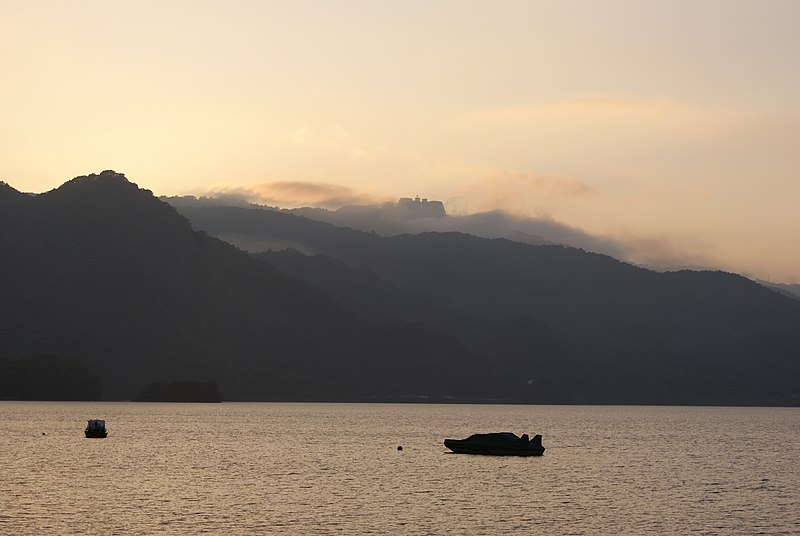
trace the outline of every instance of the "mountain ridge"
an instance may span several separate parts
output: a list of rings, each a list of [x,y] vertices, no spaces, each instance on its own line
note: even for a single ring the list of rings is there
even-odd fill
[[[343,309],[338,303],[226,243],[194,229],[172,208],[113,172],[77,178],[52,191],[19,201],[3,223],[0,245],[8,254],[0,265],[0,283],[5,299],[1,312],[0,358],[42,353],[80,357],[102,378],[107,398],[129,398],[144,385],[158,381],[217,379],[227,399],[355,399],[379,396],[386,381],[382,367],[370,363],[374,355],[389,361],[399,352],[430,358],[433,347],[447,360],[469,352],[447,336],[408,325],[364,319]],[[470,378],[444,378],[430,396],[463,395]],[[350,378],[332,365],[339,360],[363,372]],[[419,373],[428,367],[422,358],[407,362],[408,369]],[[412,376],[397,395],[415,394],[415,382]],[[394,346],[381,345],[379,334],[394,340]]]
[[[178,211],[113,171],[77,178],[43,195],[0,193],[0,246],[6,254],[0,261],[0,359],[46,354],[81,359],[103,383],[103,394],[110,399],[128,398],[148,384],[178,381],[217,382],[226,400],[435,401],[486,401],[523,403],[800,405],[800,303],[732,273],[690,271],[657,273],[602,255],[562,246],[537,246],[452,232],[387,237],[326,224],[282,212],[219,207]],[[255,257],[215,237],[226,235],[282,246]]]
[[[295,245],[300,252],[328,255],[355,268],[365,270],[408,291],[432,296],[437,302],[464,314],[481,315],[492,321],[530,317],[545,322],[587,371],[613,382],[615,392],[631,394],[616,398],[599,392],[597,386],[580,385],[589,400],[615,401],[632,399],[638,390],[653,393],[647,403],[666,403],[679,399],[691,403],[713,403],[754,398],[796,404],[798,385],[783,379],[799,372],[797,359],[800,312],[797,303],[737,274],[715,271],[656,272],[619,261],[609,256],[556,245],[533,246],[502,239],[487,239],[459,233],[425,233],[387,237],[305,221],[293,228],[296,217],[280,212],[217,207],[209,209],[196,208],[181,211],[197,226],[215,234],[220,220],[229,236],[254,237],[266,244],[275,239]],[[756,393],[755,381],[774,386]],[[723,366],[727,356],[731,366]]]

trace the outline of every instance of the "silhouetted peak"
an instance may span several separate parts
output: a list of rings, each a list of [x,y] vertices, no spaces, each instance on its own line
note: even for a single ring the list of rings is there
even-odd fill
[[[54,190],[42,195],[42,201],[72,212],[81,211],[85,214],[91,214],[92,218],[118,221],[147,221],[149,225],[163,225],[169,222],[180,222],[180,228],[189,227],[188,221],[177,213],[171,206],[158,200],[151,191],[140,187],[127,179],[125,175],[108,169],[102,173],[76,177]]]
[[[47,194],[56,194],[52,197],[72,199],[80,198],[86,200],[93,199],[97,201],[109,201],[113,200],[129,202],[134,196],[142,199],[153,197],[152,192],[148,190],[139,188],[135,183],[129,181],[124,174],[109,170],[96,174],[91,174],[74,178]]]
[[[20,195],[20,192],[4,181],[0,181],[0,195],[6,196],[7,195]]]
[[[66,186],[71,187],[97,185],[107,186],[114,185],[131,185],[132,183],[122,173],[118,173],[112,170],[106,170],[98,174],[93,174],[77,177],[65,183],[62,187]]]
[[[0,180],[0,202],[7,203],[11,203],[21,198],[25,195],[14,188],[7,183]]]

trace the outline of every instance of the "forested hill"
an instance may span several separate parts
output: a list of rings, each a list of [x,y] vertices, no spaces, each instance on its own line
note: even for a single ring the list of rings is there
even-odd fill
[[[458,341],[427,326],[396,321],[366,318],[344,309],[339,303],[226,243],[194,230],[174,209],[128,181],[123,175],[109,171],[72,180],[47,194],[25,195],[5,186],[0,193],[0,293],[0,359],[16,359],[45,353],[83,360],[102,382],[105,398],[129,398],[150,383],[174,381],[216,381],[224,399],[365,400],[417,397],[463,397],[478,393],[497,397],[502,381]]]
[[[482,317],[488,322],[510,322],[529,317],[550,329],[561,346],[560,362],[569,364],[571,376],[559,379],[564,385],[581,386],[572,391],[572,399],[607,402],[786,404],[800,404],[800,303],[735,274],[707,271],[653,272],[608,257],[562,246],[533,246],[500,239],[485,239],[459,233],[428,233],[387,237],[336,227],[278,211],[223,207],[180,209],[197,227],[251,244],[286,243],[307,254],[321,253],[380,279],[450,311]],[[264,256],[322,291],[336,267],[323,268],[320,261],[273,253]],[[494,346],[494,355],[502,354],[505,348],[519,348],[527,332],[519,330]],[[329,290],[341,300],[359,294],[340,283]],[[374,312],[378,307],[362,300],[360,306]],[[311,263],[318,265],[312,270],[304,267]]]
[[[0,183],[0,359],[16,370],[40,370],[41,355],[58,356],[61,363],[81,363],[81,371],[66,381],[86,383],[87,398],[128,399],[153,384],[216,383],[223,400],[449,401],[539,403],[620,403],[800,405],[800,303],[734,274],[715,272],[656,273],[570,247],[535,246],[456,233],[429,233],[388,238],[312,221],[278,211],[223,208],[179,212],[113,171],[74,179],[46,194],[26,195]],[[256,257],[210,235],[272,248]]]

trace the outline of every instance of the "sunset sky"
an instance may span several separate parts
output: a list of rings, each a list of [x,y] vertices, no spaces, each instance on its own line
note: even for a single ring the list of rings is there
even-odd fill
[[[518,216],[546,219],[626,244],[636,252],[630,260],[658,260],[665,265],[714,267],[774,281],[800,282],[800,2],[767,0],[493,1],[145,1],[0,1],[0,179],[22,191],[43,193],[76,176],[113,169],[158,195],[236,193],[254,201],[285,207],[311,205],[335,208],[344,204],[391,201],[416,195],[443,201],[451,215],[501,209]]]

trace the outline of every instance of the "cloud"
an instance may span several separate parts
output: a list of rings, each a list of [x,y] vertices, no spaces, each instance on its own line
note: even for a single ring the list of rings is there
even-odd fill
[[[348,205],[372,204],[386,201],[387,199],[359,192],[350,187],[334,184],[299,181],[279,181],[281,182],[262,183],[233,188],[224,188],[210,192],[206,196],[224,196],[242,199],[251,203],[289,208],[307,206],[335,209]]]
[[[712,244],[696,242],[690,243],[683,241],[681,245],[677,244],[674,239],[664,235],[658,236],[647,236],[627,233],[614,238],[614,242],[623,246],[622,259],[647,267],[660,270],[695,269],[711,269],[720,265],[710,252],[715,248]]]
[[[651,99],[620,97],[605,95],[589,95],[547,103],[488,109],[483,110],[473,115],[474,119],[481,121],[497,121],[503,123],[521,121],[525,122],[535,119],[580,118],[591,119],[610,117],[616,119],[624,118],[635,119],[666,119],[678,112],[685,111],[685,107],[674,101],[666,99]]]
[[[334,224],[389,236],[407,233],[436,232],[461,232],[488,238],[502,238],[535,245],[550,244],[561,244],[611,256],[620,260],[658,269],[706,268],[716,265],[707,252],[712,248],[707,244],[679,245],[667,236],[647,236],[630,233],[613,236],[594,234],[546,215],[530,216],[497,209],[437,217],[409,217],[406,212],[395,210],[394,203],[351,203],[338,210],[299,210],[300,215]],[[583,188],[567,183],[566,191],[574,195],[592,195]],[[564,184],[544,180],[547,186],[557,185],[556,189],[566,188]],[[541,184],[539,178],[531,177],[533,184]],[[326,208],[331,209],[336,203],[330,203]]]
[[[486,178],[478,183],[482,187],[500,191],[504,190],[511,194],[520,188],[529,189],[537,195],[551,196],[582,197],[591,195],[596,192],[584,182],[574,178],[547,176],[518,170],[498,169],[486,173]]]
[[[533,216],[529,211],[532,197],[557,196],[572,198],[582,198],[599,194],[579,179],[551,177],[513,170],[494,170],[486,174],[486,180],[475,182],[471,191],[473,198],[469,203],[463,200],[445,202],[446,206],[460,205],[461,212],[441,218],[424,217],[410,218],[403,211],[392,210],[397,199],[373,195],[339,184],[298,181],[286,181],[254,184],[236,188],[224,188],[208,193],[207,197],[223,197],[232,205],[236,200],[282,208],[316,207],[328,210],[298,210],[302,215],[334,224],[386,235],[427,232],[462,232],[488,238],[503,238],[531,244],[561,244],[611,256],[620,260],[656,269],[708,268],[718,265],[709,253],[714,248],[708,244],[678,242],[667,236],[650,236],[631,233],[612,235],[595,234],[551,217],[543,211]]]
[[[456,231],[489,238],[503,238],[536,245],[543,244],[559,244],[568,245],[594,252],[603,253],[625,260],[627,249],[624,245],[605,237],[593,235],[576,227],[555,220],[547,216],[529,217],[511,214],[500,210],[494,210],[466,215],[450,217],[436,222],[417,222],[414,226],[416,232],[422,232],[422,225],[427,224],[430,230],[443,231]]]
[[[548,108],[555,111],[620,114],[641,115],[662,115],[678,109],[678,105],[672,101],[664,99],[651,99],[617,98],[604,95],[596,95],[576,98],[562,101]]]
[[[523,242],[535,244],[533,237],[540,237],[544,242],[567,245],[589,251],[608,255],[621,260],[657,270],[696,269],[706,269],[720,265],[709,252],[714,249],[713,245],[696,241],[692,243],[683,241],[679,244],[671,237],[664,235],[642,235],[634,233],[626,233],[610,236],[594,234],[574,226],[546,217],[533,217],[517,216],[499,211],[494,211],[452,218],[450,225],[451,229],[487,237],[500,237]]]

